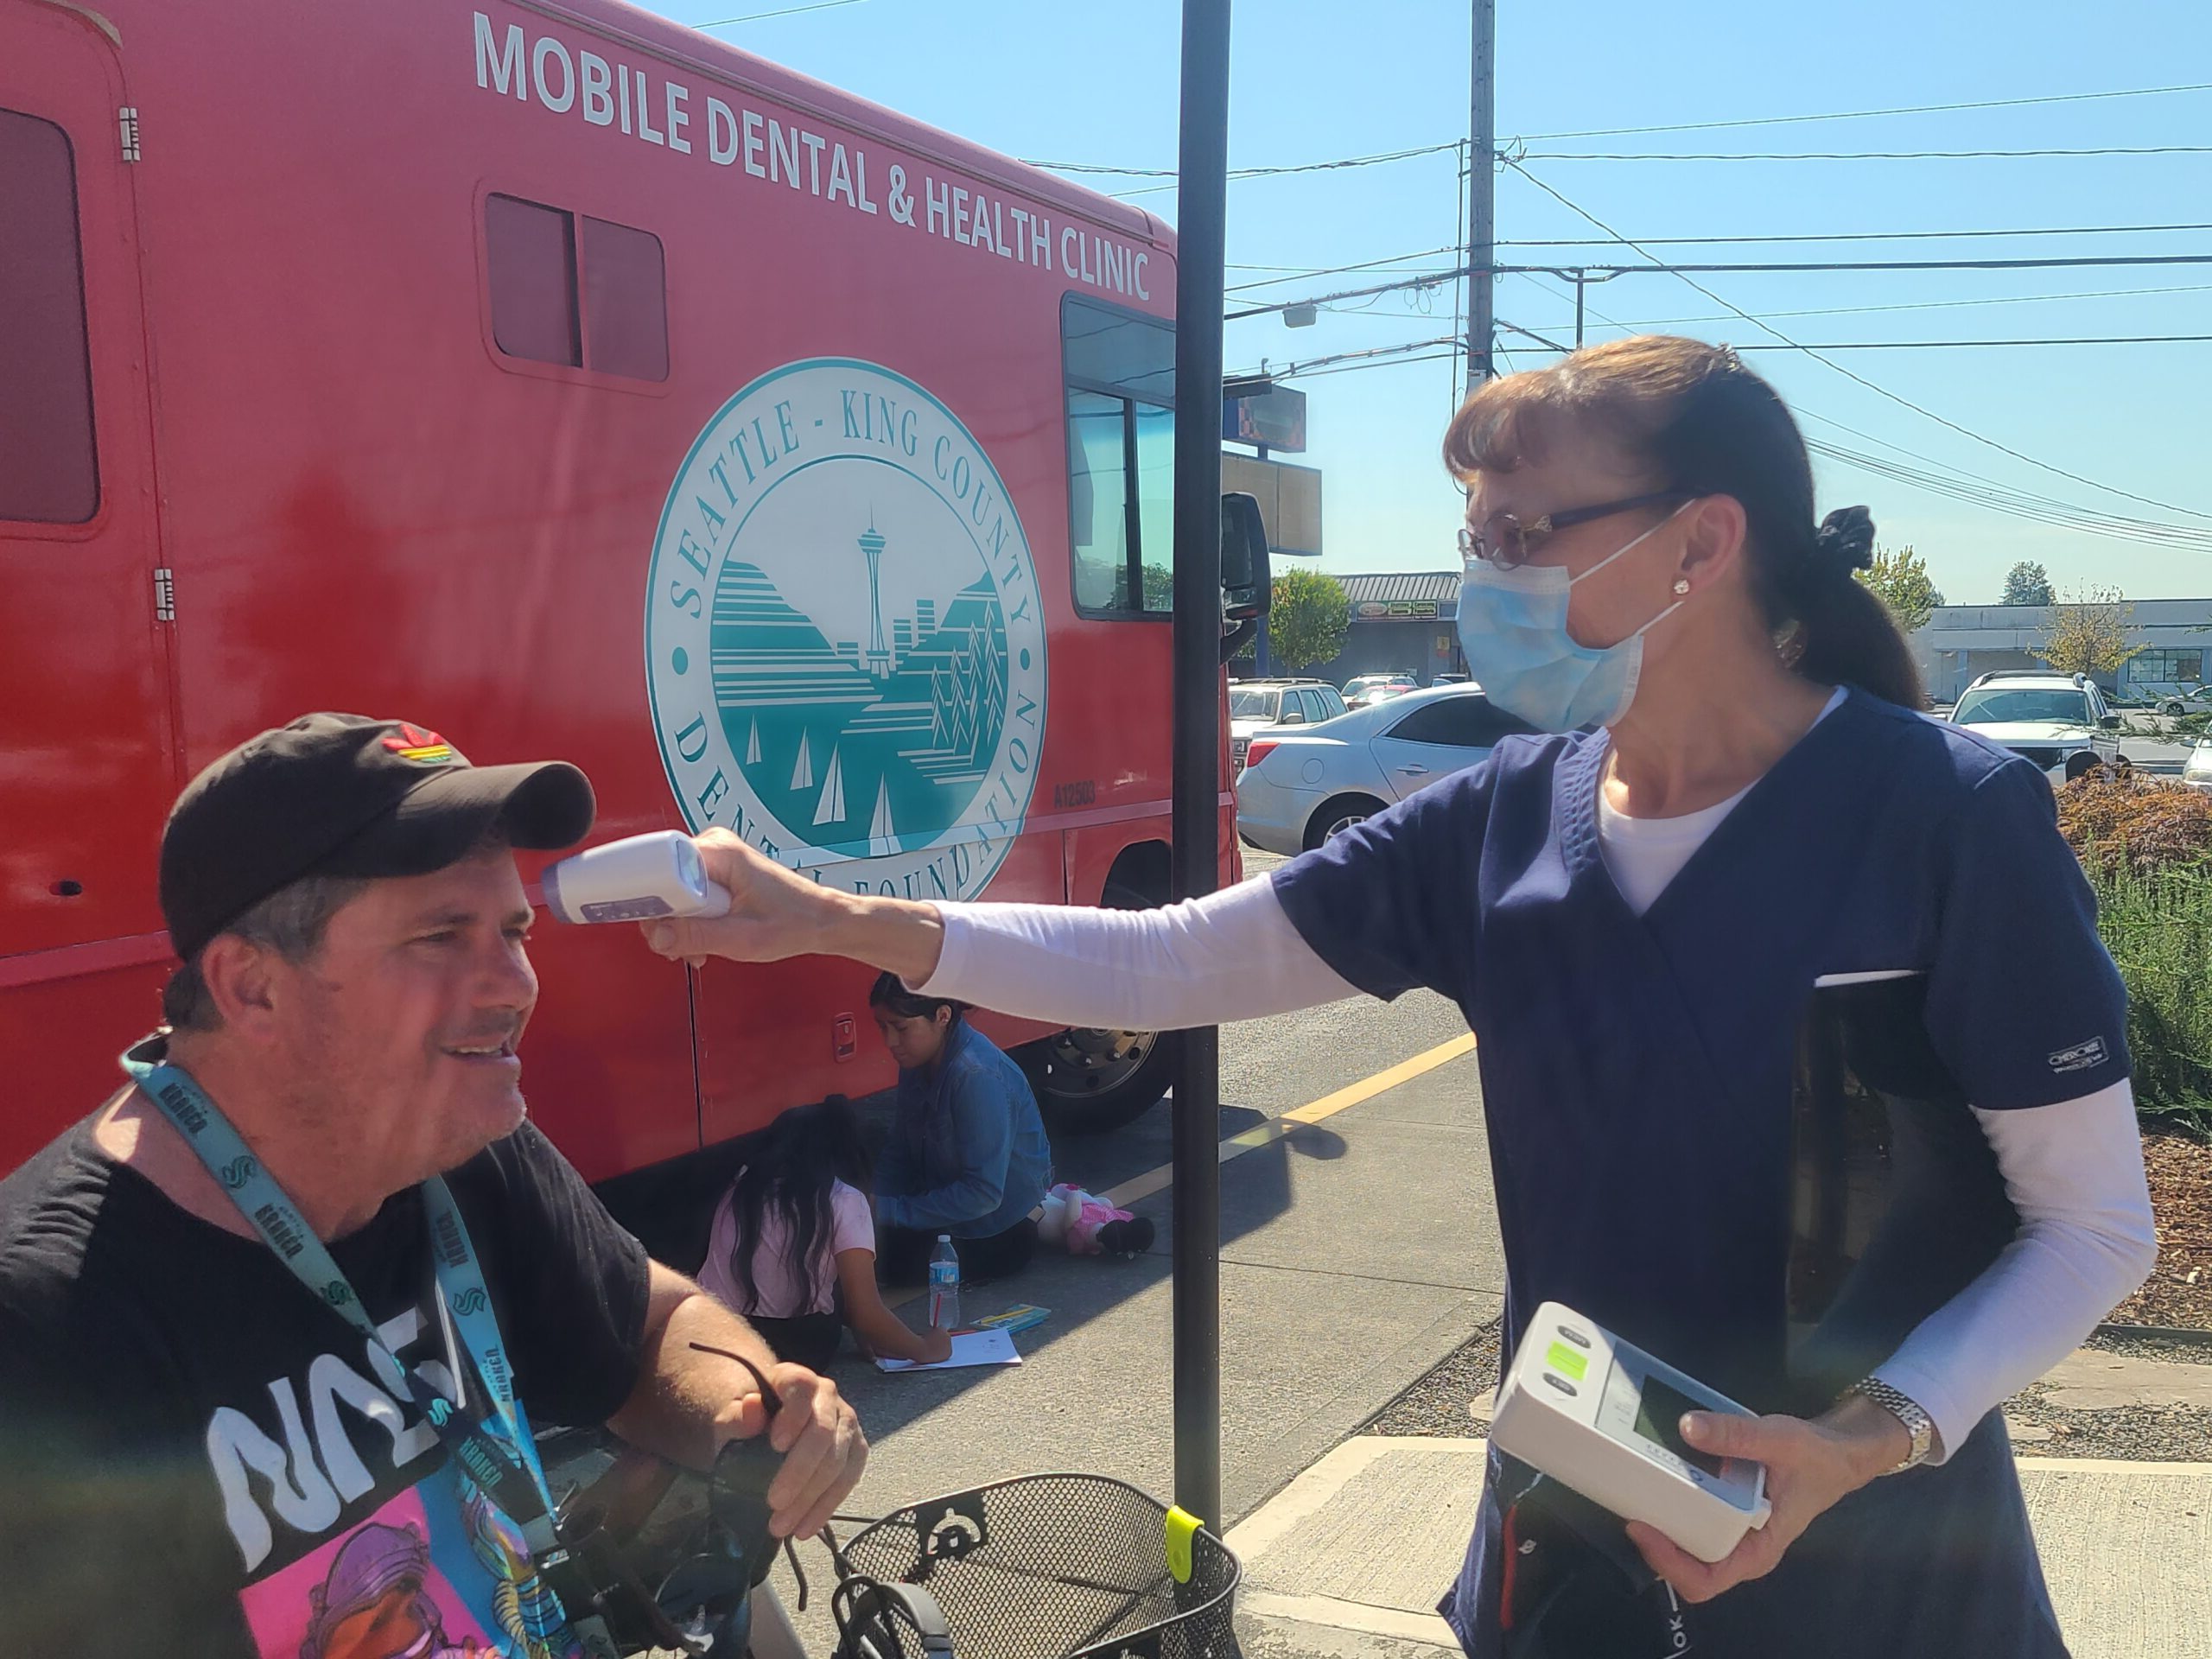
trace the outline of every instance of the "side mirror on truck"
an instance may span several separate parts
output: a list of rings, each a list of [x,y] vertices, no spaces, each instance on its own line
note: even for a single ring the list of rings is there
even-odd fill
[[[1226,493],[1222,497],[1221,582],[1224,597],[1224,620],[1235,624],[1264,617],[1270,609],[1272,599],[1271,562],[1267,534],[1256,498],[1246,493]]]

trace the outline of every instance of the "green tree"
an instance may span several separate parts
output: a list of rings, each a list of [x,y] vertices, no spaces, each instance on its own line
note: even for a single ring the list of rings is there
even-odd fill
[[[2023,560],[2016,563],[2007,574],[1999,603],[2002,605],[2048,607],[2054,602],[2054,592],[2045,567],[2040,563]]]
[[[1923,560],[1910,544],[1893,550],[1876,547],[1871,569],[1853,573],[1859,581],[1883,600],[1902,631],[1909,635],[1928,623],[1935,608],[1945,604],[1942,594],[1934,587]]]
[[[2075,589],[2067,600],[2056,605],[2045,626],[2044,645],[2032,651],[2033,655],[2062,672],[2109,676],[2146,647],[2128,643],[2127,636],[2133,626],[2133,609],[2116,588],[2084,586]]]
[[[1300,567],[1275,577],[1268,626],[1271,657],[1286,671],[1295,673],[1330,661],[1340,654],[1349,630],[1349,601],[1342,586],[1333,578],[1317,570]]]

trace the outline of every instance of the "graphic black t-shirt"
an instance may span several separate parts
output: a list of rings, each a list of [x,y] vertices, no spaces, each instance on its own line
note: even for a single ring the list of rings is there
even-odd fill
[[[265,1245],[198,1218],[96,1147],[87,1119],[0,1184],[0,1630],[11,1651],[100,1659],[432,1659],[496,1654],[552,1659],[567,1652],[511,1524],[459,1471],[403,1385],[353,1325],[304,1288]],[[524,1409],[534,1427],[601,1422],[624,1402],[637,1374],[647,1298],[647,1257],[542,1135],[527,1125],[446,1177],[479,1252]],[[422,1198],[410,1191],[331,1249],[394,1357],[449,1394]]]

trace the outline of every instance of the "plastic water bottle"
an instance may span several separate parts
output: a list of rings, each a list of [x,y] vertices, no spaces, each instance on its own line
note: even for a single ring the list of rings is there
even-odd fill
[[[960,1268],[957,1255],[949,1235],[939,1235],[930,1261],[928,1275],[931,1328],[949,1332],[960,1328]]]

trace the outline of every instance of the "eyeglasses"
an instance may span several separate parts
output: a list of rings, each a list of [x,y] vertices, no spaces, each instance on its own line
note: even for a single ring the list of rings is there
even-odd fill
[[[1499,569],[1514,569],[1528,563],[1553,533],[1581,524],[1640,508],[1687,499],[1681,492],[1670,490],[1644,494],[1610,503],[1549,513],[1525,521],[1513,513],[1501,512],[1488,516],[1478,530],[1463,524],[1458,533],[1458,546],[1463,558],[1484,560]]]

